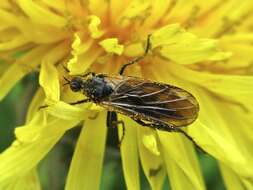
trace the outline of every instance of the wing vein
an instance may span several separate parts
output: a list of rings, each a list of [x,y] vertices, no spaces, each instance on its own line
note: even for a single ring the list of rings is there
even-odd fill
[[[168,118],[180,120],[185,120],[190,119],[193,117],[178,116],[167,114],[163,114],[165,113],[158,112],[154,110],[152,110],[151,113],[153,113],[157,114],[162,115]],[[140,112],[127,108],[116,105],[115,106],[113,106],[117,108],[125,111],[125,110],[130,112],[134,114],[140,114]],[[152,118],[152,120],[156,121],[160,121],[160,120],[152,116],[147,115],[146,114],[147,118]]]
[[[146,94],[140,96],[140,98],[143,98],[154,95],[161,93],[167,90],[169,88],[165,86],[166,87],[162,89],[157,91]]]
[[[181,98],[168,100],[162,101],[156,101],[148,102],[144,102],[145,105],[149,105],[162,104],[170,103],[177,102],[181,101],[186,100],[189,98],[187,97],[183,97]]]
[[[115,102],[111,102],[108,104],[115,105],[126,107],[135,108],[150,109],[154,109],[164,111],[174,112],[180,110],[185,110],[193,108],[195,108],[195,106],[194,105],[182,107],[170,109],[171,108],[164,108],[160,107],[148,106],[138,105],[128,104]]]
[[[124,95],[125,94],[133,91],[144,84],[146,83],[144,82],[142,82],[138,84],[134,86],[133,86],[126,91],[122,92],[118,94],[117,93],[114,95]],[[115,90],[116,93],[120,87],[125,83],[127,82],[125,81],[121,83],[120,83]]]

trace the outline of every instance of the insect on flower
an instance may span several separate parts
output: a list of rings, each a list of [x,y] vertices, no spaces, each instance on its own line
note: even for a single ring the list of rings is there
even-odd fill
[[[107,127],[115,127],[121,124],[123,128],[123,135],[120,141],[121,142],[125,133],[125,129],[123,121],[119,121],[117,117],[117,113],[120,113],[129,117],[138,123],[144,126],[170,132],[178,132],[182,133],[196,145],[197,145],[193,139],[181,129],[181,128],[194,122],[198,116],[199,108],[198,102],[192,94],[180,88],[170,85],[140,78],[135,77],[125,76],[123,74],[127,66],[131,65],[138,62],[146,56],[150,48],[150,34],[147,39],[147,43],[144,55],[138,57],[124,65],[121,68],[118,76],[111,76],[104,74],[97,74],[90,72],[82,76],[76,76],[70,80],[66,78],[65,79],[73,92],[81,92],[88,98],[86,99],[71,103],[73,105],[88,102],[93,102],[107,109],[108,110],[107,119]]]

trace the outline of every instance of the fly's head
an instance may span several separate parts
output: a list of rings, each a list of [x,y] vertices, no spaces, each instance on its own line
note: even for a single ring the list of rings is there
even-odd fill
[[[98,75],[92,74],[94,75],[88,75],[83,77],[79,77],[77,76],[69,80],[67,78],[63,78],[68,82],[64,84],[68,84],[73,92],[81,92],[86,96],[95,102],[99,102],[100,101],[104,98],[108,96],[113,92],[113,88],[105,81],[103,76],[102,75]]]
[[[75,77],[69,81],[69,84],[70,88],[73,92],[77,92],[82,90],[84,85],[84,82],[82,78],[80,77]]]

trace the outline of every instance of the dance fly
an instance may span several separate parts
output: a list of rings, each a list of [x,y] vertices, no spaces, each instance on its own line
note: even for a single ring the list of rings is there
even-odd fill
[[[170,85],[140,78],[117,75],[119,76],[112,76],[101,74],[90,73],[84,77],[75,77],[67,82],[73,92],[82,92],[87,98],[87,99],[75,102],[70,104],[77,104],[85,102],[93,102],[107,109],[108,111],[120,113],[129,117],[136,121],[138,123],[142,125],[167,131],[177,131],[178,128],[189,125],[195,121],[198,115],[199,109],[198,102],[192,94],[180,88]]]
[[[69,80],[70,79],[65,78],[72,91],[77,92],[81,92],[88,98],[71,103],[73,105],[88,102],[93,102],[107,109],[108,110],[107,119],[107,127],[115,127],[120,124],[123,126],[123,134],[120,143],[124,137],[125,131],[124,122],[118,120],[117,113],[120,113],[129,117],[141,125],[160,130],[172,132],[178,132],[182,133],[198,147],[201,149],[189,135],[181,129],[181,128],[191,124],[197,119],[199,111],[199,105],[197,100],[192,94],[181,88],[171,85],[136,77],[124,76],[123,74],[127,66],[131,65],[145,58],[151,46],[150,39],[151,35],[149,35],[147,39],[147,43],[144,55],[137,57],[131,61],[123,65],[119,71],[119,75],[112,76],[105,74],[98,74],[91,72],[88,73],[83,76],[76,76]]]

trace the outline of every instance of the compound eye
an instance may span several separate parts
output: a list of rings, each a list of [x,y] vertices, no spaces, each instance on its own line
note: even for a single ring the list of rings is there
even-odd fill
[[[70,87],[72,91],[76,92],[81,90],[82,88],[82,80],[78,78],[73,78],[70,83]]]

